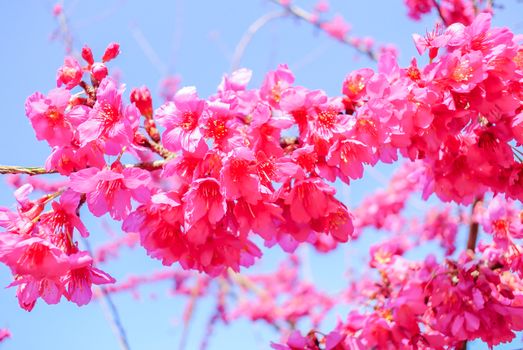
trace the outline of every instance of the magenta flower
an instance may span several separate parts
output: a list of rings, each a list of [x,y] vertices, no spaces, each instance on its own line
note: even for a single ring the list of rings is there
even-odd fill
[[[98,285],[105,284],[114,283],[115,279],[106,273],[94,267],[90,264],[90,265],[85,266],[71,270],[65,278],[64,283],[66,287],[65,296],[71,301],[80,306],[88,304],[92,298],[92,285],[94,284]]]
[[[476,85],[484,80],[487,76],[487,74],[484,70],[483,55],[479,52],[474,51],[463,55],[455,54],[445,57],[445,59],[441,61],[441,67],[438,73],[437,78],[441,79],[443,83],[448,83],[454,91],[461,93],[466,93],[471,91]]]
[[[330,206],[329,202],[334,200],[335,189],[327,185],[319,178],[311,178],[297,181],[296,182],[288,194],[284,203],[290,206],[290,212],[292,219],[298,223],[306,223],[313,219],[318,219],[328,215]]]
[[[118,162],[114,162],[110,169],[104,169],[90,168],[71,174],[71,187],[75,192],[87,194],[87,203],[90,210],[95,216],[101,216],[108,212],[113,219],[118,220],[125,219],[131,210],[131,198],[143,203],[147,201],[150,195],[147,186],[150,180],[150,175],[147,171],[137,168],[125,168]]]
[[[232,200],[243,197],[247,202],[255,204],[261,198],[260,191],[260,184],[255,165],[255,157],[251,150],[247,148],[238,148],[233,150],[224,161],[220,179],[224,189],[225,193],[227,199]]]
[[[97,99],[87,119],[79,125],[78,129],[80,146],[84,146],[90,142],[98,140],[104,143],[106,152],[115,155],[121,151],[122,147],[130,144],[134,136],[134,131],[137,127],[139,112],[133,105],[124,108],[122,104],[122,94],[125,86],[117,87],[117,83],[110,77],[103,79],[97,90]]]
[[[188,229],[192,227],[196,222],[205,217],[206,217],[209,223],[215,224],[223,218],[227,209],[225,200],[219,181],[213,178],[202,178],[192,182],[189,189],[184,195],[183,200],[186,204],[185,221]]]
[[[329,21],[325,22],[321,24],[321,28],[325,30],[328,34],[335,38],[339,40],[344,40],[346,36],[350,30],[350,26],[344,19],[341,15],[336,15]]]
[[[268,73],[265,78],[260,89],[260,97],[268,102],[271,106],[276,107],[278,106],[282,96],[283,92],[293,84],[294,80],[294,76],[290,70],[287,65],[279,65],[277,70]]]
[[[361,142],[351,139],[346,139],[344,140],[338,140],[333,144],[329,150],[329,153],[327,157],[327,163],[332,166],[338,166],[343,175],[342,179],[347,183],[349,183],[349,179],[357,179],[363,177],[363,164],[371,164],[373,161],[372,153],[368,146]]]
[[[186,87],[179,90],[174,97],[173,102],[168,102],[156,111],[155,117],[159,124],[167,128],[163,134],[163,143],[166,148],[172,151],[177,151],[183,149],[189,152],[194,152],[200,142],[203,142],[202,133],[199,126],[199,119],[205,107],[205,101],[198,98],[195,87]]]
[[[20,306],[28,311],[32,309],[40,296],[47,304],[54,304],[58,303],[64,290],[62,279],[70,270],[84,266],[92,261],[89,255],[85,252],[78,252],[68,255],[57,246],[46,240],[36,237],[29,238],[25,236],[8,233],[1,233],[0,238],[0,260],[11,268],[13,274],[17,279],[8,286],[18,286],[17,295]]]
[[[78,62],[75,58],[71,56],[67,56],[64,61],[64,66],[60,67],[57,73],[57,86],[59,87],[65,85],[66,89],[70,90],[79,84],[82,78],[83,74],[82,68]]]
[[[30,120],[38,140],[46,140],[52,146],[61,146],[69,144],[73,137],[73,133],[71,125],[66,115],[66,110],[71,96],[69,91],[63,88],[58,88],[50,91],[47,96],[37,92],[30,96],[26,101],[25,106],[26,114]]]

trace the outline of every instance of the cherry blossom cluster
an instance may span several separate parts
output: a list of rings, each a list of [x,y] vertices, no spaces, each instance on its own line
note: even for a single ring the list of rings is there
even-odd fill
[[[448,259],[442,264],[430,256],[422,262],[413,262],[396,255],[376,268],[380,271],[380,282],[369,283],[365,279],[353,289],[360,291],[359,302],[370,302],[369,308],[351,310],[345,320],[339,322],[335,329],[326,335],[322,332],[312,331],[304,336],[297,332],[292,333],[283,345],[273,345],[274,349],[366,349],[370,348],[389,349],[411,349],[415,348],[430,349],[459,348],[462,343],[469,340],[480,339],[491,346],[512,340],[515,336],[514,331],[523,330],[521,280],[508,273],[504,273],[506,267],[490,266],[485,262],[472,259],[469,255],[463,254],[457,261]]]
[[[471,24],[478,11],[492,13],[492,1],[487,1],[483,0],[478,2],[477,1],[455,0],[443,0],[439,1],[431,0],[405,0],[404,2],[408,9],[408,16],[415,20],[419,20],[422,16],[427,14],[434,10],[436,10],[444,24],[461,23],[467,25]]]
[[[305,242],[324,252],[357,236],[364,226],[380,227],[399,212],[410,192],[421,189],[425,199],[434,192],[442,200],[470,205],[491,192],[498,194],[485,208],[479,206],[473,216],[492,237],[494,243],[481,248],[489,260],[476,260],[467,255],[439,264],[429,258],[421,263],[408,263],[400,257],[410,244],[398,241],[371,250],[373,266],[384,279],[373,313],[355,312],[334,332],[324,338],[329,350],[350,342],[371,348],[385,339],[400,347],[414,344],[437,348],[480,337],[491,345],[511,338],[521,328],[519,278],[501,272],[521,269],[521,250],[514,240],[521,238],[521,216],[513,202],[523,199],[523,166],[517,155],[523,140],[523,49],[508,28],[490,28],[490,14],[480,14],[467,26],[459,22],[414,39],[420,54],[428,53],[429,64],[419,69],[415,59],[407,68],[400,68],[393,52],[382,53],[377,70],[361,69],[349,74],[343,83],[341,96],[329,97],[325,92],[294,85],[294,76],[285,64],[267,74],[259,89],[247,88],[252,73],[244,68],[224,77],[215,94],[204,100],[194,87],[183,87],[155,110],[148,88],[132,88],[128,103],[124,97],[125,86],[109,75],[108,64],[119,55],[119,45],[110,43],[99,62],[87,46],[81,51],[82,62],[69,55],[57,74],[57,87],[46,94],[36,92],[26,100],[25,110],[39,140],[46,141],[52,149],[43,169],[14,169],[29,174],[59,173],[63,180],[47,187],[33,180],[26,182],[14,177],[16,209],[0,208],[0,261],[10,267],[20,306],[31,311],[39,297],[51,305],[64,298],[82,306],[92,299],[92,286],[115,282],[113,278],[94,266],[108,257],[107,253],[93,256],[81,241],[90,235],[80,215],[111,216],[129,236],[113,246],[140,244],[154,258],[169,266],[175,263],[216,277],[250,266],[261,256],[260,242],[269,247],[276,245],[290,253]],[[390,190],[364,202],[355,217],[337,197],[332,182],[339,180],[347,184],[363,176],[365,165],[397,162],[401,156],[412,160],[394,180]],[[446,212],[437,212],[416,230],[426,239],[439,239],[451,255],[459,224]],[[283,306],[269,305],[290,323],[306,314],[314,319],[313,308],[292,303]],[[293,293],[294,300],[313,300],[327,310],[333,302],[304,283]],[[303,338],[293,334],[289,341],[304,344],[319,342],[317,332]],[[253,306],[251,318],[272,319],[273,315]],[[492,327],[499,333],[485,333]]]

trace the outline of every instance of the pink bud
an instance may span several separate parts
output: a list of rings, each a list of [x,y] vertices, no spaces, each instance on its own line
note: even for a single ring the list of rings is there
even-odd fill
[[[91,73],[96,80],[100,81],[104,79],[108,74],[108,70],[106,66],[103,63],[97,62],[93,64],[91,68]]]
[[[53,8],[52,12],[55,17],[56,17],[62,14],[63,9],[61,4],[60,3],[56,3]]]
[[[153,112],[152,101],[151,93],[147,87],[143,86],[139,88],[135,88],[131,91],[130,98],[131,102],[137,107],[141,114],[147,117],[151,117]]]
[[[90,65],[92,65],[94,62],[92,51],[88,46],[83,46],[81,54],[83,59]]]
[[[314,8],[315,11],[319,13],[326,12],[330,11],[329,10],[329,4],[327,0],[319,0],[316,4]]]
[[[57,73],[57,86],[65,85],[67,89],[72,89],[80,83],[83,74],[82,69],[80,65],[75,58],[69,56],[64,59],[64,66],[60,67]]]
[[[107,62],[113,59],[118,56],[120,47],[118,43],[113,43],[110,43],[106,49],[102,58],[103,63],[104,62]]]

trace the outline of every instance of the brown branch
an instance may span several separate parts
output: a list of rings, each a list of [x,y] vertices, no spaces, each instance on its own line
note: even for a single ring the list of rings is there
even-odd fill
[[[57,173],[57,171],[55,170],[46,170],[45,168],[41,167],[32,167],[14,166],[0,165],[0,174],[20,174],[35,175],[50,174]]]
[[[442,11],[441,7],[437,0],[432,0],[433,4],[437,11],[440,18],[445,26],[448,26],[449,24],[445,18]]]
[[[137,132],[134,137],[134,141],[137,145],[148,148],[159,155],[166,160],[174,158],[176,155],[166,149],[159,143],[154,142],[153,140],[149,140],[147,137],[142,134]]]
[[[471,218],[472,220],[470,225],[469,230],[467,245],[467,250],[474,252],[476,247],[477,239],[479,231],[479,223],[473,218],[475,209],[478,204],[482,201],[482,197],[477,197],[479,198],[476,198],[472,206],[471,213]]]
[[[468,236],[467,245],[466,249],[474,253],[476,246],[478,236],[479,232],[479,223],[474,218],[474,213],[477,205],[484,199],[480,196],[475,199],[471,209],[471,223],[470,223]],[[459,350],[467,350],[467,340],[463,341],[463,342],[455,347]]]
[[[323,22],[315,21],[313,15],[307,11],[298,6],[292,4],[286,5],[281,3],[280,0],[270,0],[274,3],[286,9],[288,13],[292,15],[298,19],[305,21],[314,26],[320,30],[325,32],[325,30],[322,26]],[[339,41],[352,47],[372,60],[377,62],[379,55],[377,53],[364,45],[360,44],[353,38],[347,35],[342,38],[335,38]]]
[[[42,167],[32,167],[16,166],[0,165],[0,174],[24,174],[32,176],[36,175],[53,174],[59,173],[57,170],[47,170]],[[151,162],[145,162],[133,164],[125,164],[124,167],[129,168],[139,168],[147,170],[157,170],[162,168],[165,163],[165,160],[159,160]]]

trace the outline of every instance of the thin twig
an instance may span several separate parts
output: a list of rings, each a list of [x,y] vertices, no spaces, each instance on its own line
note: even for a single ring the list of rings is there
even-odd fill
[[[191,293],[191,297],[189,303],[187,307],[187,311],[184,316],[184,325],[179,345],[179,350],[185,350],[187,344],[191,321],[194,314],[194,311],[197,305],[197,302],[200,295],[201,284],[202,282],[199,276],[196,280],[196,285],[192,288]]]
[[[143,52],[154,68],[156,68],[159,73],[163,76],[167,76],[168,72],[168,68],[162,61],[159,56],[141,30],[137,24],[130,24],[129,27],[132,35]]]
[[[26,174],[31,176],[35,175],[54,174],[59,172],[56,170],[48,170],[43,167],[32,167],[16,166],[0,165],[0,174]],[[129,168],[140,168],[148,170],[156,170],[161,169],[164,164],[165,164],[166,160],[158,160],[151,162],[145,162],[133,164],[125,164],[124,167]]]
[[[443,14],[441,7],[437,0],[432,0],[433,4],[437,11],[440,18],[445,26],[447,26],[449,25]]]
[[[103,311],[105,316],[118,339],[120,346],[121,350],[130,350],[130,348],[125,329],[122,324],[119,312],[117,308],[109,294],[105,288],[101,286],[98,286],[97,289],[99,289],[101,294],[102,298],[100,298]],[[83,242],[87,250],[91,256],[94,256],[90,244],[87,239],[83,238]]]
[[[45,168],[41,167],[32,167],[14,166],[0,165],[0,174],[22,174],[33,175],[50,174],[57,173],[57,171],[55,170],[46,170]]]
[[[264,26],[273,20],[280,18],[286,15],[286,12],[279,11],[275,11],[266,14],[262,16],[252,23],[242,37],[236,46],[231,61],[231,72],[238,69],[242,58],[244,54],[247,47],[252,40],[255,34]]]
[[[118,310],[111,297],[107,291],[104,287],[98,287],[102,296],[99,300],[101,301],[101,305],[103,309],[106,318],[110,324],[113,331],[117,336],[120,346],[121,350],[130,350],[130,348],[126,334],[125,329],[122,324],[119,314]]]
[[[292,4],[286,5],[281,3],[280,0],[270,0],[274,3],[286,9],[288,13],[299,19],[309,23],[322,31],[326,31],[322,26],[323,22],[315,21],[313,15],[300,7]],[[352,47],[372,60],[377,62],[379,55],[369,48],[364,45],[360,44],[353,38],[347,35],[342,38],[335,38],[339,41]]]
[[[479,229],[479,223],[475,220],[474,219],[474,213],[475,209],[478,204],[478,203],[482,201],[482,197],[477,197],[479,198],[476,198],[472,206],[471,213],[471,218],[472,220],[470,225],[469,230],[467,245],[467,250],[471,250],[473,253],[475,250]]]

